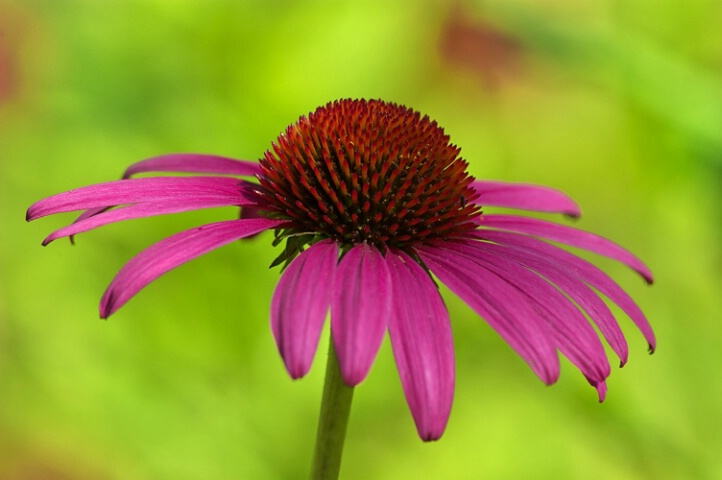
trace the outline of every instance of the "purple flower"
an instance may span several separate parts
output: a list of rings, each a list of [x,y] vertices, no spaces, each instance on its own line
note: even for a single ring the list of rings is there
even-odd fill
[[[285,267],[271,300],[271,328],[290,377],[301,378],[309,371],[329,308],[332,337],[344,381],[351,387],[365,380],[388,330],[404,392],[419,433],[423,440],[439,439],[445,429],[452,404],[455,376],[453,339],[448,313],[432,275],[452,290],[498,332],[546,385],[556,382],[559,372],[558,350],[576,366],[604,400],[610,365],[593,323],[624,365],[629,355],[625,337],[601,294],[619,306],[640,329],[653,352],[655,337],[642,311],[622,288],[595,265],[544,240],[549,240],[588,250],[626,264],[651,283],[652,273],[639,259],[620,246],[594,234],[544,220],[513,215],[481,213],[481,207],[495,206],[579,216],[579,207],[558,190],[532,185],[476,180],[466,172],[467,165],[438,124],[405,107],[379,101],[341,100],[320,108],[288,127],[258,163],[207,155],[182,154],[157,157],[131,165],[121,180],[76,189],[39,201],[28,209],[28,220],[62,212],[86,210],[74,223],[50,234],[42,244],[122,220],[220,206],[241,206],[241,218],[205,225],[173,235],[140,253],[121,269],[101,299],[100,314],[105,319],[148,284],[170,270],[217,247],[272,229],[276,244],[285,244],[274,264]],[[191,172],[205,175],[129,178],[146,172]],[[235,176],[256,177],[244,181]]]

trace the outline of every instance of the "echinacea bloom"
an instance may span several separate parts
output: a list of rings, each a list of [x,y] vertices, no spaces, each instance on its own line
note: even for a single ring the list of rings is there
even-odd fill
[[[584,249],[622,262],[651,283],[652,273],[635,255],[607,239],[575,228],[535,218],[481,212],[481,207],[502,207],[579,216],[576,203],[560,191],[540,186],[476,180],[467,173],[467,163],[438,124],[407,108],[382,101],[342,100],[327,104],[287,128],[258,163],[207,155],[183,154],[160,156],[131,165],[121,180],[84,187],[41,200],[29,208],[28,220],[62,212],[86,210],[74,223],[50,234],[43,244],[117,221],[212,207],[241,206],[242,217],[189,229],[158,242],[129,261],[116,276],[101,299],[100,316],[108,317],[153,280],[172,269],[222,245],[271,229],[285,246],[275,264],[286,265],[271,300],[271,327],[281,356],[291,377],[301,378],[309,371],[329,308],[332,338],[344,382],[351,387],[365,380],[388,330],[401,382],[420,437],[425,440],[439,439],[445,429],[452,405],[455,377],[454,350],[449,316],[432,275],[467,303],[521,356],[546,385],[557,381],[560,367],[558,351],[567,357],[596,389],[602,402],[611,365],[593,323],[624,365],[629,354],[624,335],[601,294],[619,306],[639,328],[653,351],[656,338],[642,311],[619,285],[593,264],[546,241],[552,241]],[[191,172],[205,175],[130,178],[147,172]]]

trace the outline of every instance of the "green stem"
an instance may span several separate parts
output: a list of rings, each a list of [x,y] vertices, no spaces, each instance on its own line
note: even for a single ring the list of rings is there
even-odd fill
[[[338,361],[336,356],[332,338],[329,338],[329,350],[325,381],[316,441],[316,444],[310,480],[337,480],[339,473],[346,431],[350,412],[354,389],[346,385],[341,377]]]

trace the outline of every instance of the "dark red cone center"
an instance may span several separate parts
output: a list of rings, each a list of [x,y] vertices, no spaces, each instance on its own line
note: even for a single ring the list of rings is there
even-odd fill
[[[473,203],[478,196],[470,186],[473,179],[466,171],[468,163],[459,157],[460,149],[449,143],[449,138],[436,123],[405,107],[376,100],[340,100],[321,107],[287,128],[260,161],[261,170],[259,191],[268,213],[276,218],[286,218],[292,226],[286,233],[309,234],[334,239],[343,245],[369,242],[384,250],[388,245],[402,248],[439,238],[452,238],[475,228],[472,219],[479,215],[479,207]]]

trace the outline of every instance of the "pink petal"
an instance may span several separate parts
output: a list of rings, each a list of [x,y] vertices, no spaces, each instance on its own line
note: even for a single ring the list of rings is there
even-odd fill
[[[154,177],[146,178],[120,180],[88,186],[58,194],[39,201],[29,207],[26,218],[32,220],[51,214],[94,208],[106,208],[117,205],[168,200],[184,201],[191,199],[222,199],[237,198],[236,205],[256,205],[255,201],[243,192],[249,183],[234,178],[224,177]]]
[[[481,195],[476,202],[484,206],[496,206],[544,212],[559,213],[575,217],[580,216],[581,210],[575,201],[561,191],[544,186],[496,181],[487,181],[477,180],[470,185]]]
[[[478,222],[482,227],[513,231],[537,236],[587,250],[605,256],[623,263],[638,272],[649,283],[653,283],[653,275],[647,266],[639,259],[630,252],[619,245],[607,239],[589,232],[566,226],[534,218],[505,215],[483,215],[478,218]]]
[[[310,369],[318,344],[323,325],[331,300],[334,289],[336,268],[338,259],[338,248],[335,242],[327,239],[313,245],[303,252],[288,265],[277,285],[274,292],[271,305],[271,325],[276,343],[289,375],[295,379],[305,376]]]
[[[493,255],[508,258],[536,272],[554,284],[584,310],[595,323],[612,348],[619,357],[622,365],[626,363],[628,356],[628,347],[622,331],[609,308],[593,290],[568,267],[536,255],[531,255],[520,249],[486,242],[471,242],[475,245],[480,243],[482,249]],[[504,235],[507,232],[492,232]]]
[[[236,194],[225,199],[221,198],[193,198],[180,200],[160,201],[136,204],[105,211],[86,218],[77,220],[73,224],[52,232],[43,242],[43,246],[61,237],[71,236],[94,229],[107,224],[132,219],[194,210],[206,208],[235,205],[239,202]]]
[[[419,435],[425,441],[438,440],[446,428],[453,400],[455,378],[454,349],[449,314],[434,283],[427,272],[410,257],[401,251],[390,251],[387,256],[393,287],[393,316],[389,325],[389,334],[403,389]]]
[[[128,167],[122,178],[127,178],[133,175],[150,172],[178,172],[222,174],[245,176],[252,176],[261,172],[258,162],[252,161],[238,160],[220,156],[201,154],[169,154],[155,157],[138,162]]]
[[[526,361],[538,377],[547,384],[553,384],[558,378],[560,365],[556,350],[548,331],[542,324],[528,320],[538,316],[528,304],[517,302],[514,289],[492,272],[470,261],[458,258],[458,255],[450,255],[448,251],[430,246],[416,248],[422,259],[433,273],[458,296],[473,309]]]
[[[381,344],[392,313],[392,293],[391,279],[386,260],[381,252],[373,246],[364,243],[353,247],[342,258],[337,271],[336,284],[331,307],[331,330],[342,376],[347,385],[354,386],[365,379],[375,359]]]
[[[479,237],[491,240],[523,251],[527,254],[536,256],[547,262],[554,262],[573,273],[581,280],[592,286],[619,306],[632,320],[642,332],[649,345],[650,351],[654,351],[656,344],[654,332],[644,314],[631,297],[603,271],[591,263],[569,252],[541,240],[525,235],[507,232],[484,230],[477,233]]]
[[[106,318],[121,307],[144,287],[165,273],[203,254],[243,237],[279,226],[284,221],[264,219],[232,220],[209,224],[181,232],[165,239],[146,249],[132,259],[118,272],[101,299],[100,310],[100,318]]]
[[[449,254],[456,255],[459,262],[472,261],[494,273],[513,288],[515,293],[515,302],[529,304],[537,314],[534,318],[546,323],[559,349],[587,378],[595,386],[604,381],[610,375],[610,366],[603,346],[594,330],[584,316],[572,302],[552,285],[533,272],[515,262],[500,255],[492,249],[487,249],[482,242],[454,243],[444,241],[443,246]]]

